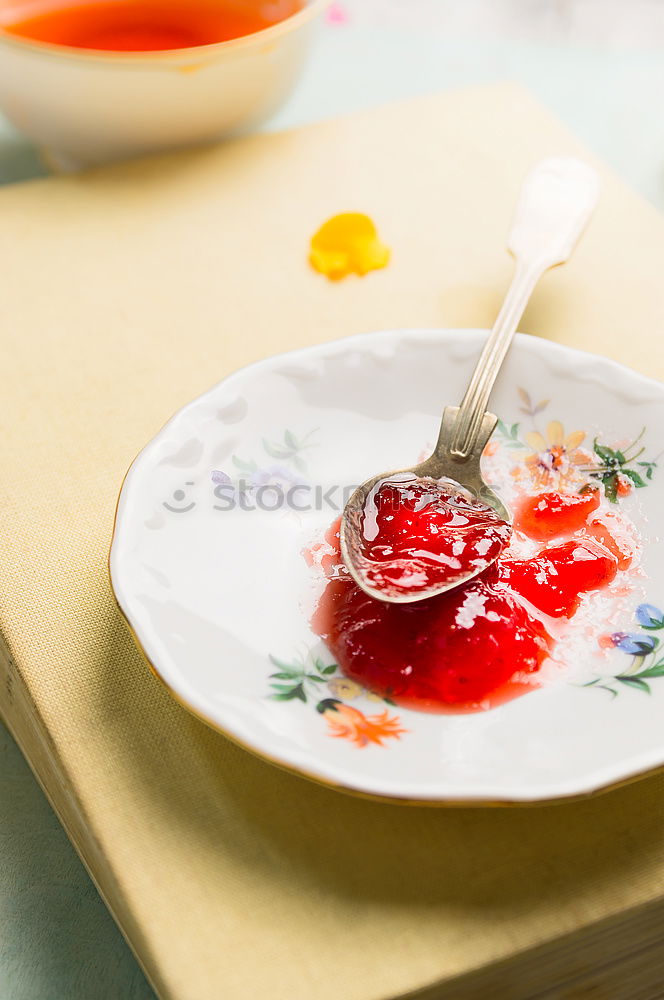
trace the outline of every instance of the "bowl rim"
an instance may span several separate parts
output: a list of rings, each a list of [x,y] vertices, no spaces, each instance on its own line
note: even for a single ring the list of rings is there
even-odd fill
[[[149,51],[118,51],[80,48],[55,43],[39,41],[11,33],[0,21],[0,44],[31,54],[43,55],[51,58],[78,63],[102,65],[106,67],[129,64],[135,66],[143,64],[148,66],[176,61],[189,61],[193,58],[203,62],[214,61],[214,57],[268,43],[303,26],[318,17],[334,0],[305,0],[304,7],[280,21],[264,29],[224,41],[197,46]]]

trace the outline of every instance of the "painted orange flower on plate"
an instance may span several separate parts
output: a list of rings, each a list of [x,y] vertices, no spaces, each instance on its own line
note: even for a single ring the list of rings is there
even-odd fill
[[[368,716],[355,708],[329,698],[318,707],[326,719],[332,736],[346,739],[360,748],[372,743],[383,747],[385,739],[392,738],[398,739],[408,730],[402,729],[398,717],[391,716],[387,710],[379,714]]]
[[[270,675],[271,699],[281,702],[299,701],[305,704],[314,703],[318,713],[328,721],[328,735],[347,740],[357,747],[373,745],[383,746],[386,739],[399,739],[407,730],[401,728],[400,719],[386,710],[381,713],[367,716],[361,710],[344,703],[362,696],[385,703],[387,699],[371,694],[353,680],[339,673],[339,668],[336,663],[326,664],[322,657],[310,654],[295,656],[292,661],[283,660],[271,655],[270,660],[277,669]],[[332,696],[318,701],[324,684]]]

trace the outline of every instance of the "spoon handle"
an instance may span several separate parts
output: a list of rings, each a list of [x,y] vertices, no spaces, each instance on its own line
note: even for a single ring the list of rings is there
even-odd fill
[[[595,170],[581,161],[571,158],[551,158],[541,162],[527,175],[521,190],[508,242],[508,248],[515,258],[516,265],[513,279],[491,334],[483,350],[457,415],[448,454],[456,461],[467,461],[477,450],[489,397],[520,320],[537,282],[545,271],[569,258],[597,203],[599,190],[598,177]]]

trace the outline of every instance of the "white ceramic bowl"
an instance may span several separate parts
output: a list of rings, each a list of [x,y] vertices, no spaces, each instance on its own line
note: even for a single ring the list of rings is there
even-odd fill
[[[591,597],[560,638],[540,686],[501,706],[468,714],[434,715],[385,705],[340,676],[331,655],[311,629],[310,618],[322,581],[302,555],[319,544],[340,509],[342,486],[356,484],[377,470],[410,466],[435,443],[442,405],[460,398],[487,334],[477,331],[396,331],[359,336],[267,359],[230,376],[177,414],[136,459],[121,490],[110,572],[116,597],[155,671],[183,704],[255,753],[339,788],[398,801],[532,802],[587,794],[664,765],[664,560],[662,556],[664,473],[646,463],[661,460],[664,386],[605,359],[530,337],[517,337],[491,400],[501,419],[484,472],[510,504],[518,489],[540,491],[543,472],[551,467],[551,487],[573,492],[597,456],[617,447],[631,478],[643,484],[614,503],[603,493],[600,513],[630,519],[640,534],[644,550],[640,563],[620,573],[611,589]],[[344,704],[344,714],[323,710],[331,697]],[[229,505],[226,481],[235,483],[238,501]],[[293,490],[289,504],[274,504],[280,493]],[[382,737],[379,743],[359,738],[369,732]]]
[[[309,0],[302,11],[263,31],[219,44],[160,52],[140,53],[96,52],[34,42],[4,33],[1,28],[36,6],[28,0],[0,0],[0,109],[13,124],[41,148],[50,165],[59,170],[69,170],[186,145],[202,143],[250,128],[272,114],[291,92],[308,53],[314,21],[329,0]]]

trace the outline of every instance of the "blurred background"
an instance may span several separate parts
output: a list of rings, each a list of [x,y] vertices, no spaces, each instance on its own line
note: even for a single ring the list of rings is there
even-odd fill
[[[320,29],[318,43],[302,81],[291,100],[265,128],[280,129],[418,94],[505,79],[522,82],[649,201],[664,210],[664,0],[340,0],[332,3]],[[0,726],[0,998],[4,1000],[146,1000],[152,993],[9,734]],[[35,149],[0,118],[0,184],[14,183],[49,174]]]
[[[286,107],[266,127],[270,129],[289,127],[371,105],[428,92],[502,79],[518,80],[528,87],[645,196],[664,209],[664,115],[660,112],[664,90],[664,0],[334,0],[319,34],[318,44],[302,82]],[[47,173],[36,152],[7,125],[0,123],[0,182],[7,183]]]

